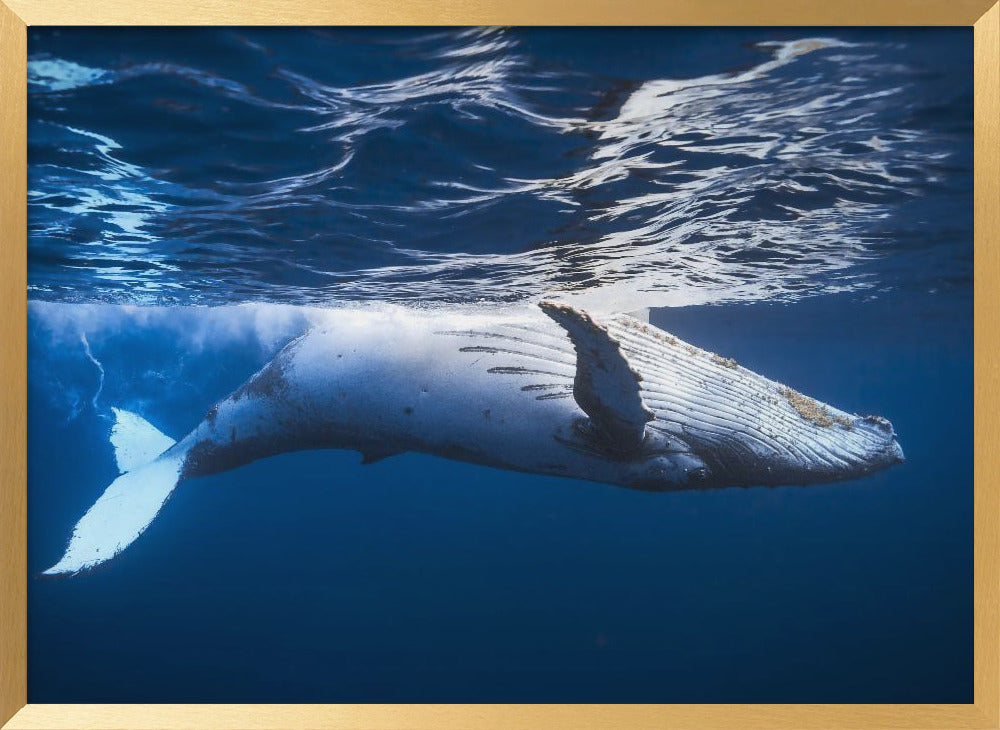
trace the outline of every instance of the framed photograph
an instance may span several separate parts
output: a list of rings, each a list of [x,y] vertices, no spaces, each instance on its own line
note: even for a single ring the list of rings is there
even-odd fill
[[[751,6],[670,0],[638,8],[404,4],[346,9],[310,3],[95,4],[0,0],[2,384],[0,388],[0,725],[11,728],[554,727],[1000,728],[996,355],[1000,173],[1000,6],[989,1],[842,3],[804,9],[769,0]]]

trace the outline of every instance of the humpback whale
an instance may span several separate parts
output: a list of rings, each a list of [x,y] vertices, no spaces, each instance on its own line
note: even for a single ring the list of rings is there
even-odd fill
[[[889,420],[845,413],[744,368],[734,360],[700,349],[629,314],[600,318],[561,302],[543,301],[534,306],[499,311],[447,312],[399,308],[340,310],[287,345],[235,392],[215,404],[191,432],[176,443],[138,415],[116,409],[111,436],[121,474],[76,524],[62,558],[45,575],[75,574],[93,568],[118,555],[146,529],[180,480],[226,471],[271,455],[305,449],[348,449],[360,452],[366,464],[410,450],[505,469],[575,478],[649,491],[813,484],[856,478],[900,462],[904,458]]]

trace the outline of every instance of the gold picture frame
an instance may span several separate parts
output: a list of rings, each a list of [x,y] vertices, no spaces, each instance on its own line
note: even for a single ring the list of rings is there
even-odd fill
[[[541,4],[526,0],[466,0],[460,3],[425,0],[330,3],[319,0],[199,0],[150,3],[139,0],[99,0],[90,4],[67,0],[0,0],[0,248],[0,568],[0,721],[6,728],[418,728],[659,728],[730,727],[753,728],[1000,728],[1000,450],[1000,355],[996,345],[1000,331],[1000,4],[993,0],[845,0],[805,3],[788,0],[653,0],[643,3],[609,3],[604,0],[558,0]],[[844,705],[67,705],[27,704],[26,583],[26,28],[30,25],[390,25],[974,25],[975,89],[975,277],[975,543],[974,704]]]

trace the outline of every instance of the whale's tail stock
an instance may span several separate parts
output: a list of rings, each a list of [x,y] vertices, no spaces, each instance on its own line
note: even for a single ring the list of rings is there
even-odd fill
[[[119,409],[112,409],[115,420],[110,436],[120,474],[76,524],[63,556],[57,563],[43,572],[45,576],[71,575],[93,568],[119,554],[142,533],[158,513],[180,480],[185,453],[175,447],[175,442],[138,415]]]

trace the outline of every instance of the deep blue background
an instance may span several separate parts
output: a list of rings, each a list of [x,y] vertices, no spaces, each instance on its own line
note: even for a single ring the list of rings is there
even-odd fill
[[[652,323],[839,408],[890,417],[906,454],[906,464],[859,481],[814,487],[652,494],[563,479],[517,474],[406,453],[365,467],[354,452],[314,452],[281,456],[181,485],[147,532],[121,556],[92,574],[58,581],[33,577],[58,559],[71,527],[117,474],[107,436],[110,406],[130,407],[176,438],[192,428],[210,405],[246,379],[288,335],[282,330],[265,346],[239,329],[186,339],[187,326],[114,327],[80,300],[162,302],[197,320],[196,302],[315,301],[318,286],[336,294],[337,284],[289,261],[324,267],[338,283],[364,279],[356,270],[398,263],[412,253],[514,253],[544,246],[559,225],[569,246],[654,220],[587,218],[658,183],[654,175],[580,193],[587,216],[535,194],[505,196],[494,204],[459,207],[460,216],[400,209],[401,201],[431,199],[422,176],[459,179],[473,162],[503,166],[505,176],[569,174],[577,168],[579,138],[541,131],[501,111],[482,129],[448,109],[424,110],[395,130],[369,131],[344,184],[296,192],[277,210],[261,211],[255,191],[239,189],[227,203],[215,195],[243,169],[249,185],[336,162],[343,151],[267,145],[267,135],[283,124],[296,129],[315,116],[266,106],[227,117],[210,86],[181,75],[145,76],[70,90],[32,92],[31,185],[57,201],[31,207],[31,298],[75,303],[32,309],[29,321],[29,698],[39,702],[971,702],[973,666],[973,446],[971,132],[971,32],[959,30],[825,31],[823,35],[870,44],[863,52],[905,69],[906,93],[877,111],[873,124],[918,131],[905,160],[856,177],[877,188],[822,188],[818,206],[855,196],[872,214],[854,218],[844,235],[868,247],[847,269],[799,282],[802,298],[740,297],[741,302],[654,310]],[[641,79],[690,77],[731,71],[761,61],[747,41],[807,37],[801,29],[517,31],[514,38],[525,78],[543,69],[558,91],[532,98],[533,109],[551,113],[585,105],[610,118]],[[186,30],[183,43],[166,31],[31,30],[31,54],[118,71],[160,57],[249,85],[273,104],[297,102],[260,53],[260,68],[236,52],[236,31]],[[373,83],[428,70],[417,49],[448,45],[410,30],[303,32],[277,29],[245,32],[328,85]],[[764,190],[752,202],[714,200],[744,220],[748,239],[783,204],[809,208],[808,194]],[[73,207],[96,188],[111,196],[129,190],[174,206],[131,233],[115,224],[114,213],[150,213],[137,198]],[[445,290],[431,269],[409,275],[437,298],[475,298],[467,282]],[[122,147],[105,159],[74,135],[64,135],[66,124],[114,138]],[[689,163],[701,171],[732,159],[701,151]],[[774,281],[809,262],[777,257]],[[184,121],[184,108],[154,100],[199,104],[204,118]],[[790,163],[822,170],[835,158],[815,156]],[[140,166],[148,177],[121,171],[108,159]],[[83,354],[82,333],[105,375]],[[256,154],[266,172],[239,167]],[[401,158],[412,159],[411,175],[399,172]],[[821,96],[824,77],[809,82]]]

